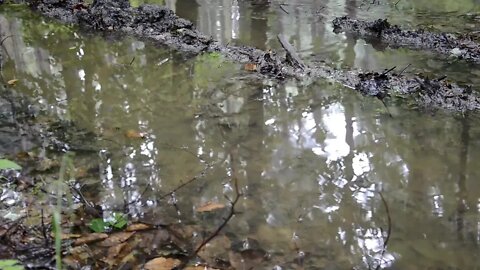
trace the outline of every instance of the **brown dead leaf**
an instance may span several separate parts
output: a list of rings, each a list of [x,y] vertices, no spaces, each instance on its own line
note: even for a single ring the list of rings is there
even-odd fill
[[[135,223],[137,224],[132,224],[128,226],[125,230],[125,231],[130,232],[137,231],[141,231],[151,229],[154,227],[152,226],[147,224],[141,223]]]
[[[181,261],[177,259],[160,257],[156,258],[149,261],[144,265],[144,269],[149,270],[170,270],[177,266],[181,264]]]
[[[99,246],[108,247],[114,246],[124,242],[128,240],[135,232],[119,232],[111,234],[107,239],[106,239],[99,243],[98,244]]]
[[[197,212],[210,212],[216,210],[225,208],[225,205],[220,203],[214,202],[209,202],[197,208],[196,209]]]
[[[25,151],[22,151],[16,154],[16,158],[23,161],[30,159],[32,157],[30,153]]]
[[[8,81],[7,80],[7,84],[11,86],[15,86],[16,84],[19,80],[17,79],[12,79]]]
[[[107,252],[107,257],[104,261],[111,266],[117,265],[118,263],[118,261],[116,260],[121,252],[128,243],[120,243],[120,244],[110,247]]]
[[[145,134],[137,131],[135,130],[127,130],[125,133],[125,137],[129,138],[130,139],[141,139],[145,138]]]
[[[244,69],[247,71],[257,71],[257,65],[254,63],[248,63],[244,65]]]
[[[74,245],[78,245],[87,244],[95,242],[108,238],[108,235],[104,233],[91,233],[91,234],[81,237],[75,240]]]
[[[117,245],[112,247],[108,248],[108,253],[107,251],[108,257],[106,258],[111,259],[115,259],[122,250],[127,244],[128,243],[121,243]]]
[[[62,233],[61,235],[61,239],[64,240],[72,239],[76,238],[80,238],[82,236],[79,234],[66,234]],[[52,232],[52,237],[54,237],[54,235]]]

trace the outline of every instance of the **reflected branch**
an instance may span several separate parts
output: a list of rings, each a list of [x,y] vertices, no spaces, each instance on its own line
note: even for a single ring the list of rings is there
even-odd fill
[[[384,205],[387,216],[387,220],[388,224],[387,234],[383,244],[383,248],[382,250],[380,263],[377,266],[375,270],[379,270],[381,266],[381,262],[386,251],[387,246],[391,235],[392,225],[391,217],[388,205],[382,193],[380,191],[378,192],[381,198],[383,205]]]
[[[241,196],[241,195],[238,183],[238,179],[236,175],[236,173],[234,161],[234,156],[232,152],[230,154],[230,158],[232,173],[232,177],[231,181],[234,186],[234,188],[235,196],[233,200],[230,200],[230,207],[228,215],[224,218],[224,220],[210,236],[202,241],[202,242],[196,249],[193,253],[191,257],[193,258],[197,256],[201,249],[220,233],[221,230],[225,227],[235,214],[236,213],[235,208],[235,207],[239,200]]]

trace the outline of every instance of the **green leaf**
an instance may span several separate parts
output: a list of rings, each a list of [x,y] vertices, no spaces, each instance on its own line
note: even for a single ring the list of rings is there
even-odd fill
[[[0,260],[0,269],[5,270],[23,270],[24,268],[22,265],[21,266],[17,260]]]
[[[92,230],[97,233],[101,233],[105,232],[109,224],[107,223],[102,219],[98,218],[99,219],[93,219],[88,227]]]
[[[7,159],[0,159],[0,169],[6,169],[21,170],[22,168],[21,166],[14,162]]]
[[[113,214],[114,219],[111,223],[110,221],[111,226],[112,226],[117,229],[121,229],[125,227],[126,226],[128,222],[124,215],[116,213]]]

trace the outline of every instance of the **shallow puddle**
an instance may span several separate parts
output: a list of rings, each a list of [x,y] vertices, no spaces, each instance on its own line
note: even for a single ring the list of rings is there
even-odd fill
[[[87,155],[93,164],[99,166],[100,176],[78,180],[87,199],[102,206],[106,214],[127,209],[131,219],[161,224],[176,222],[200,224],[212,231],[222,222],[222,217],[201,213],[195,210],[209,202],[228,204],[235,194],[231,179],[238,179],[242,197],[236,208],[237,213],[224,230],[230,240],[256,239],[260,249],[270,253],[270,259],[254,265],[255,269],[289,269],[303,265],[307,269],[375,269],[378,265],[386,269],[478,269],[480,236],[480,186],[476,181],[480,175],[475,165],[480,151],[480,120],[478,113],[461,116],[417,111],[406,104],[389,104],[390,116],[381,102],[324,80],[304,84],[292,81],[284,83],[255,78],[240,66],[223,60],[221,56],[214,54],[189,57],[133,39],[84,34],[74,28],[47,21],[21,9],[1,7],[0,20],[1,37],[7,37],[2,44],[8,54],[3,65],[3,80],[18,79],[15,89],[48,107],[52,114],[98,135],[98,140],[84,143],[100,145],[99,150]],[[277,48],[276,33],[283,33],[291,39],[307,60],[330,59],[335,65],[360,67],[375,70],[412,64],[410,71],[449,75],[459,81],[479,85],[478,68],[462,62],[455,63],[427,53],[388,49],[379,52],[363,41],[332,33],[329,22],[335,15],[356,14],[363,18],[386,17],[404,25],[433,25],[442,29],[467,30],[466,18],[458,16],[468,11],[475,16],[478,29],[478,5],[471,1],[443,1],[431,6],[425,1],[400,0],[397,5],[356,1],[318,3],[314,1],[283,3],[284,12],[276,1],[266,5],[225,0],[219,10],[217,1],[192,5],[190,1],[176,1],[173,6],[179,14],[196,22],[200,30],[225,42],[253,45],[262,48]],[[238,260],[236,269],[250,269],[245,261]],[[443,15],[449,15],[446,25],[438,24]],[[219,255],[233,260],[220,249]]]

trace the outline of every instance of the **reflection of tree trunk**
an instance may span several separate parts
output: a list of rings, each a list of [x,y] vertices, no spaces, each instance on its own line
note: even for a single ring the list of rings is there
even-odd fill
[[[246,180],[246,184],[249,190],[252,194],[258,194],[259,186],[262,182],[262,174],[266,158],[264,149],[263,141],[265,137],[264,128],[264,112],[263,101],[254,97],[249,97],[254,100],[249,102],[247,108],[249,112],[248,132],[247,139],[248,137],[247,148],[252,150],[248,159],[248,162],[246,166],[247,175]],[[254,201],[251,205],[258,206],[255,210],[255,215],[260,216],[264,213],[262,203],[261,196],[251,196],[250,199]],[[258,221],[252,220],[252,226],[250,226],[250,230],[254,230],[254,224],[258,224]],[[262,94],[262,89],[260,86],[255,94]]]
[[[347,15],[352,18],[356,18],[356,14],[357,8],[356,4],[357,0],[347,0],[346,3],[346,7],[345,7]]]
[[[354,48],[356,44],[357,40],[355,36],[354,35],[347,32],[345,34],[347,38],[347,47],[345,50],[345,58],[344,63],[348,66],[354,66],[355,58],[356,58]],[[352,18],[356,18],[356,0],[347,0],[345,10],[348,16]],[[345,62],[348,61],[350,62]]]
[[[470,127],[468,113],[462,120],[462,131],[460,141],[461,139],[461,145],[459,161],[459,170],[458,189],[457,196],[456,223],[458,239],[463,240],[464,220],[464,215],[468,206],[467,207],[466,188],[466,174],[468,158],[469,138],[469,131]]]
[[[196,1],[188,0],[177,0],[176,3],[176,8],[175,13],[180,17],[190,19],[195,25],[198,19],[198,9],[199,7]]]
[[[354,176],[353,165],[354,149],[355,149],[353,137],[353,119],[352,121],[353,115],[353,104],[349,103],[348,104],[344,106],[344,110],[345,122],[346,126],[345,127],[346,133],[345,140],[350,149],[349,153],[344,159],[344,167],[345,165],[344,174],[345,178],[348,182],[352,180]]]
[[[250,15],[251,21],[251,28],[249,32],[251,33],[251,45],[260,49],[265,50],[266,48],[267,37],[268,25],[268,20],[266,15],[269,8],[269,3],[265,2],[264,4],[254,5],[252,6],[253,12],[251,16]]]

